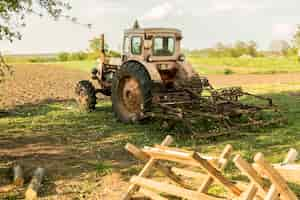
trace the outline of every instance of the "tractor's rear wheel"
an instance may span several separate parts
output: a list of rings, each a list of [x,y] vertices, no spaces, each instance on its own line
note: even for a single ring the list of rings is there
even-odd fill
[[[135,122],[139,121],[144,119],[144,112],[151,107],[151,80],[148,73],[142,64],[135,62],[128,62],[123,65],[120,70],[118,70],[114,78],[112,85],[112,104],[113,110],[117,118],[124,123]]]
[[[91,111],[95,110],[96,102],[96,96],[95,89],[91,82],[87,80],[83,80],[79,82],[78,82],[75,88],[76,100],[81,111],[91,112]]]

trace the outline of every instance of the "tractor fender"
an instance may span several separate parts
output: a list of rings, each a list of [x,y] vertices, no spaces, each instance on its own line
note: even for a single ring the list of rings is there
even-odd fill
[[[129,62],[136,62],[142,64],[148,73],[152,81],[158,82],[162,82],[161,77],[155,65],[156,64],[150,63],[149,63],[142,61],[133,60],[129,60],[123,63],[123,65]]]
[[[178,64],[178,68],[177,77],[179,80],[191,80],[192,78],[199,77],[198,73],[196,72],[190,63],[186,62],[179,62],[181,63],[176,63]]]

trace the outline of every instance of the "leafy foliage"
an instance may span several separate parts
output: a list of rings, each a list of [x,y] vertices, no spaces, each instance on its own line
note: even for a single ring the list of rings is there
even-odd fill
[[[99,56],[99,54],[101,46],[101,39],[100,37],[97,37],[93,38],[93,39],[89,41],[89,48],[91,52],[90,54],[93,54],[89,56],[93,58],[98,58]],[[114,51],[110,49],[108,44],[106,42],[104,45],[104,48],[106,55],[113,57],[120,57],[120,53],[116,51]]]
[[[93,39],[89,41],[89,47],[91,52],[96,52],[96,53],[100,52],[101,46],[101,39],[100,37],[97,37],[93,38]],[[105,42],[104,47],[105,52],[107,52],[109,48],[108,44],[106,43]]]
[[[16,39],[21,39],[21,35],[20,30],[21,28],[26,26],[26,17],[31,14],[35,14],[41,16],[48,15],[57,20],[61,17],[64,17],[71,20],[71,21],[76,22],[76,18],[72,18],[69,16],[64,14],[66,10],[70,10],[71,8],[70,4],[62,0],[0,0],[0,40],[8,40],[11,42]],[[3,58],[0,53],[0,81],[2,81],[7,73],[11,73],[11,67],[5,63]]]
[[[21,39],[21,35],[19,31],[20,28],[26,26],[26,17],[30,14],[35,14],[41,16],[48,15],[52,17],[56,20],[63,16],[69,18],[68,16],[64,15],[64,11],[71,9],[71,6],[67,3],[61,0],[2,0],[0,3],[0,40],[8,40],[12,41],[17,38],[17,39]],[[76,21],[75,17],[70,19],[73,21]]]
[[[10,65],[9,65],[5,62],[3,57],[1,53],[0,54],[0,84],[3,80],[4,81],[5,76],[8,74],[10,74],[10,76],[13,72],[13,70],[12,70]]]
[[[285,54],[290,47],[289,43],[287,41],[283,40],[273,40],[270,45],[270,50],[273,52],[279,52]]]
[[[300,48],[300,26],[299,24],[296,32],[294,36],[294,42],[293,40],[295,47]]]

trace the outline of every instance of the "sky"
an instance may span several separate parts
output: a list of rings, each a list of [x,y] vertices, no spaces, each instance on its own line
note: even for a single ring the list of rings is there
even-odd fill
[[[80,23],[85,24],[89,23],[93,25],[92,29],[89,29],[85,26],[74,24],[66,20],[54,21],[47,17],[41,18],[37,16],[27,16],[27,26],[21,30],[23,37],[21,41],[15,41],[11,43],[4,41],[0,41],[0,47],[1,51],[10,54],[53,53],[67,51],[78,51],[87,49],[89,40],[100,35],[101,33],[105,33],[109,46],[116,51],[121,49],[123,30],[132,26],[135,19],[139,20],[141,27],[169,27],[178,28],[183,31],[184,38],[182,42],[184,48],[195,49],[213,47],[217,42],[232,43],[238,40],[245,41],[253,40],[257,42],[260,49],[268,49],[272,40],[277,40],[281,39],[290,41],[296,29],[296,25],[300,23],[300,16],[299,12],[300,4],[300,0],[189,0],[69,0],[73,8],[70,12],[71,15],[77,17]]]

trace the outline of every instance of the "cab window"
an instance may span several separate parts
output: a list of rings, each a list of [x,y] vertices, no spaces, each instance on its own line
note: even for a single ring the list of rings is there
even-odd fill
[[[131,39],[131,53],[134,55],[140,55],[142,51],[142,37],[138,36],[133,36]]]
[[[125,37],[123,47],[123,52],[125,53],[129,53],[129,49],[130,43],[129,37]]]
[[[172,56],[174,54],[175,50],[175,39],[172,37],[155,37],[154,39],[154,43],[153,52],[154,56]]]

